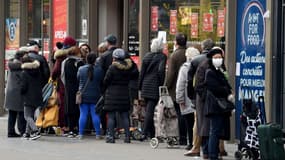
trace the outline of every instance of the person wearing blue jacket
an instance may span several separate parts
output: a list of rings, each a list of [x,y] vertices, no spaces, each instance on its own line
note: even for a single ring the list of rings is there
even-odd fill
[[[96,131],[96,138],[100,138],[101,134],[100,127],[100,120],[99,115],[96,114],[95,111],[96,104],[99,99],[101,95],[101,85],[103,81],[104,75],[104,71],[100,65],[99,64],[95,64],[97,56],[94,52],[90,52],[87,56],[86,61],[87,59],[87,64],[83,66],[80,67],[77,73],[77,77],[79,82],[79,89],[82,93],[82,102],[80,105],[79,129],[79,133],[78,137],[80,140],[83,136],[85,126],[87,122],[88,114],[89,113],[90,113],[95,131]],[[84,88],[85,84],[86,86],[84,90]]]

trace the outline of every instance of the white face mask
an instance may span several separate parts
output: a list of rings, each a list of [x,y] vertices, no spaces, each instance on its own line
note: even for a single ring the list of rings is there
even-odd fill
[[[213,58],[212,61],[213,65],[217,68],[221,67],[221,66],[223,62],[223,58]]]

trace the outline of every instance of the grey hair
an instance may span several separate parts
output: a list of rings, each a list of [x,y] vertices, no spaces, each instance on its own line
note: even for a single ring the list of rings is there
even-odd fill
[[[201,46],[202,50],[209,50],[213,48],[215,44],[214,44],[213,40],[209,38],[210,39],[206,39],[202,41]]]
[[[151,52],[161,52],[162,51],[164,47],[163,46],[163,39],[161,38],[155,38],[152,40],[151,47]]]

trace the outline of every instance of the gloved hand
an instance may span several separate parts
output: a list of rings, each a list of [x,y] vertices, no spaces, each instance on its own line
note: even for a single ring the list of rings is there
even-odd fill
[[[235,103],[235,98],[233,94],[230,94],[227,98],[230,102]]]

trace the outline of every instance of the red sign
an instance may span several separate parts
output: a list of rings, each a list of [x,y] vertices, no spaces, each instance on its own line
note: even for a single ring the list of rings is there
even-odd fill
[[[151,31],[158,31],[158,6],[152,6],[151,9]]]
[[[190,30],[191,34],[190,33],[191,37],[192,38],[198,38],[198,27],[199,29],[198,22],[198,13],[192,13],[191,16],[191,32]]]
[[[170,10],[170,33],[171,35],[175,35],[177,31],[177,10]]]
[[[140,62],[139,56],[131,56],[131,58],[137,65],[139,68]]]
[[[206,32],[213,32],[213,14],[209,13],[204,13],[203,16],[203,31]]]
[[[53,3],[53,16],[54,14],[53,23],[53,36],[54,34],[53,41],[53,46],[55,49],[56,45],[55,45],[58,41],[62,42],[66,36],[67,32],[67,0],[54,0]]]
[[[225,24],[225,10],[218,10],[217,25],[217,35],[218,37],[222,37],[224,36],[224,32],[225,28],[224,30]]]

